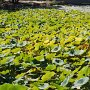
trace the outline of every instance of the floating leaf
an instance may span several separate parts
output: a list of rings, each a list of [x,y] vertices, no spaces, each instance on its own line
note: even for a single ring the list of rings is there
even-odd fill
[[[61,49],[61,47],[59,46],[54,47],[51,51],[52,52],[55,52],[53,53],[60,51]]]
[[[33,90],[38,90],[40,89],[36,86],[32,84],[29,86],[32,86],[28,89]]]
[[[4,85],[0,85],[0,90],[26,90],[29,89],[25,86],[18,85],[8,84],[2,84]]]
[[[37,87],[41,90],[42,89],[45,89],[49,87],[49,84],[47,83],[42,83],[44,84],[41,84]]]
[[[35,59],[40,61],[44,61],[44,56],[43,55],[35,57]]]
[[[84,39],[80,37],[76,37],[75,40],[80,42]]]
[[[0,85],[0,90],[9,90],[7,89],[11,90],[8,88],[12,87],[12,84],[8,84],[4,83],[6,84]]]
[[[61,84],[61,86],[66,86],[69,82],[70,76],[69,76],[66,78],[65,79]]]
[[[3,57],[5,57],[5,54],[0,54],[1,59]]]
[[[87,66],[89,65],[85,66],[79,71],[78,72],[78,76],[77,74],[78,78],[78,79],[83,77],[84,76],[90,75],[89,74],[89,66]]]
[[[41,78],[43,82],[44,82],[51,79],[55,74],[55,72],[47,72],[46,74],[41,77],[43,78]]]
[[[6,75],[5,74],[9,73],[9,70],[4,71],[0,72],[0,74]]]
[[[88,58],[84,61],[89,61],[90,63],[90,58]]]
[[[58,58],[54,58],[52,62],[53,63],[55,63],[57,65],[63,65],[64,63],[64,61]]]
[[[0,57],[4,57],[8,55],[10,53],[10,49],[6,49],[5,51],[4,49],[0,55]]]
[[[20,53],[20,50],[22,49],[18,48],[14,48],[14,50],[13,48],[11,52],[15,54]]]
[[[77,79],[74,83],[74,87],[73,85],[72,88],[76,88],[80,87],[85,84],[89,81],[89,77],[85,77],[83,78],[82,78],[78,80]]]
[[[82,50],[75,50],[75,53],[73,54],[77,55],[81,55],[86,51]]]
[[[26,45],[27,43],[27,41],[25,41],[17,43],[17,47],[22,47]]]
[[[64,85],[64,87],[59,85],[59,84],[54,83],[51,85],[55,86],[58,90],[67,90],[67,89]]]
[[[76,50],[73,49],[67,53],[71,56],[80,55],[81,55],[86,51],[84,50]]]
[[[21,78],[26,74],[24,73],[20,73],[22,74],[18,74],[15,78],[17,79]]]
[[[36,51],[39,50],[40,46],[40,44],[38,43],[36,44],[35,45],[35,49]]]
[[[49,53],[46,55],[46,59],[51,60],[54,56],[55,58],[55,54],[53,53]]]
[[[46,68],[46,70],[55,70],[56,69],[56,65],[48,65]]]
[[[9,63],[13,61],[15,56],[11,56],[7,57],[8,61],[7,59],[7,63]]]
[[[75,44],[78,45],[80,44],[83,39],[84,38],[78,37],[76,37],[75,40]]]
[[[53,39],[54,43],[59,43],[60,41],[61,40],[57,37],[54,37]]]
[[[44,41],[45,44],[48,44],[49,42],[48,38],[47,40]]]

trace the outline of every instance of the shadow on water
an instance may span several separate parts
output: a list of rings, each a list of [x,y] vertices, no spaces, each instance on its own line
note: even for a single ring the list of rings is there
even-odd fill
[[[0,10],[6,10],[10,12],[18,11],[18,10],[31,8],[32,9],[37,9],[35,8],[44,9],[59,9],[57,8],[62,9],[62,5],[66,5],[73,6],[71,5],[75,6],[73,5],[77,6],[78,5],[80,6],[83,5],[81,6],[85,5],[84,6],[89,4],[78,4],[66,3],[56,3],[57,6],[53,6],[52,3],[48,8],[46,5],[40,6],[42,5],[35,3],[36,4],[28,3],[23,2],[25,3],[21,2],[15,3],[11,3],[7,1],[6,2],[0,3]]]
[[[52,6],[47,7],[44,5],[45,6],[40,6],[40,4],[33,4],[33,5],[30,3],[24,3],[20,2],[16,3],[4,2],[2,3],[0,3],[0,10],[6,10],[11,12],[23,9],[29,9],[27,8],[36,9],[36,8],[43,9],[54,9],[52,8],[57,9],[59,7],[55,7],[51,5]],[[59,8],[61,7],[60,5]]]
[[[25,3],[20,2],[16,3],[11,3],[7,1],[6,1],[2,3],[0,3],[0,10],[7,10],[8,12],[12,12],[17,11],[23,9],[29,9],[27,8],[34,9],[38,9],[36,8],[41,9],[59,9],[57,8],[62,9],[62,5],[76,6],[84,6],[82,5],[86,6],[84,5],[90,5],[90,3],[84,4],[79,4],[75,3],[77,4],[73,3],[67,3],[69,2],[65,3],[57,3],[57,5],[55,6],[51,5],[48,7],[44,6],[46,5],[42,6],[39,4],[34,4],[32,5],[31,3],[27,3],[23,2]]]

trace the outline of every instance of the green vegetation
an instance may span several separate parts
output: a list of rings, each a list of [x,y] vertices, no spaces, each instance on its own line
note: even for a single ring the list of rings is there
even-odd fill
[[[73,90],[74,88],[82,90],[89,90],[90,82],[89,78],[90,76],[90,13],[84,13],[77,11],[69,11],[67,12],[63,10],[49,9],[25,9],[14,12],[9,12],[1,10],[0,13],[0,85],[0,90],[6,90],[4,89],[11,90],[27,90],[28,88],[31,90]],[[9,83],[10,84],[5,84],[5,83]]]

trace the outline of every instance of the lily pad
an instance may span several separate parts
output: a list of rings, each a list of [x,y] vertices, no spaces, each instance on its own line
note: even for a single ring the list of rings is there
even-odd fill
[[[54,58],[52,62],[53,63],[57,65],[63,65],[64,63],[64,61],[58,58]]]
[[[47,83],[42,83],[44,84],[40,84],[38,87],[40,90],[45,89],[49,87],[49,84]]]
[[[43,82],[50,80],[55,74],[55,72],[49,72],[49,71],[44,75],[43,75],[41,79],[42,79]]]
[[[85,77],[83,78],[82,78],[78,80],[77,79],[74,83],[74,86],[71,87],[74,88],[80,87],[85,84],[89,81],[89,77]]]
[[[61,49],[61,47],[59,46],[54,47],[51,51],[52,52],[54,52],[55,53],[60,51]]]
[[[69,76],[66,78],[65,79],[61,84],[61,86],[66,86],[69,82],[70,76]]]
[[[27,43],[27,41],[22,41],[24,42],[17,43],[17,47],[22,47],[26,45]]]
[[[86,51],[84,50],[75,50],[75,53],[73,54],[77,55],[81,55]]]

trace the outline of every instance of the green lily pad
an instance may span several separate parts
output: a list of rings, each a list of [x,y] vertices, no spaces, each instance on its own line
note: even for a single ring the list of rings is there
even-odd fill
[[[73,54],[77,55],[81,55],[86,51],[84,50],[75,50],[75,53]]]
[[[22,47],[26,45],[27,45],[27,41],[22,41],[24,42],[17,43],[17,47]]]
[[[56,69],[56,65],[48,65],[46,68],[46,70],[55,70]]]
[[[55,72],[49,72],[49,70],[46,74],[41,77],[42,81],[44,82],[50,80],[55,74]]]
[[[49,84],[48,83],[45,83],[38,85],[38,87],[40,90],[45,89],[49,87]]]
[[[80,87],[85,84],[89,81],[89,77],[85,77],[83,78],[82,78],[78,80],[77,79],[74,83],[74,86],[71,87],[74,88]]]
[[[69,82],[70,76],[69,76],[66,78],[65,79],[61,84],[61,86],[66,86]]]
[[[51,51],[52,52],[54,52],[55,53],[60,51],[61,49],[61,47],[59,46],[54,47]]]
[[[53,63],[57,65],[63,65],[64,63],[64,61],[58,58],[54,58],[52,62]]]
[[[26,90],[29,89],[25,86],[18,85],[8,84],[2,84],[4,85],[0,85],[0,90]]]

